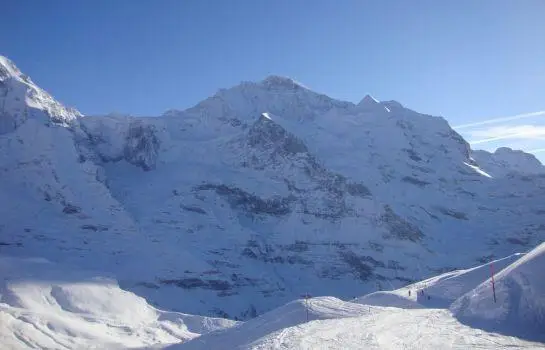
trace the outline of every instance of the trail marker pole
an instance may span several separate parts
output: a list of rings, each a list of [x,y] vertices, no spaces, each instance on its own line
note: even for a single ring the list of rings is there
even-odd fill
[[[308,308],[308,292],[305,296],[305,304],[306,308],[305,306],[306,312],[306,319],[307,323],[309,319]]]
[[[308,294],[304,294],[303,296],[305,299],[306,318],[307,323],[309,321],[309,317],[308,302],[308,298],[310,298],[310,294],[306,293]]]
[[[496,303],[497,302],[495,290],[494,272],[493,268],[493,264],[491,261],[490,268],[491,274],[491,278],[493,293],[494,302]]]

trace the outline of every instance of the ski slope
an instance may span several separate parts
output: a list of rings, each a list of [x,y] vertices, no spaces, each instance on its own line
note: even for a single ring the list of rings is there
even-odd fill
[[[542,274],[536,273],[545,267],[544,259],[545,243],[525,255],[517,254],[470,269],[450,272],[394,291],[373,293],[347,302],[332,298],[322,297],[295,301],[231,329],[209,333],[186,343],[168,347],[174,349],[222,349],[227,343],[231,349],[462,349],[506,349],[510,348],[545,349],[545,329],[543,321],[544,292]],[[493,304],[489,277],[491,264],[500,272],[497,276],[498,293],[502,299],[502,304]],[[504,319],[504,309],[512,307],[512,299],[524,301],[527,308],[515,307],[526,312],[511,312],[509,327],[498,327]],[[459,321],[459,317],[468,315],[472,317],[487,317],[486,322],[479,324]],[[526,321],[533,320],[532,333],[521,334],[519,325]],[[505,281],[520,280],[522,274],[525,278],[523,287],[513,288],[513,284]],[[452,300],[454,313],[449,310]]]

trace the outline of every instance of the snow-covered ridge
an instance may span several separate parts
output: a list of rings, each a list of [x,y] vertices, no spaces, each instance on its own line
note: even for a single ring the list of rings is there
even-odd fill
[[[476,150],[472,152],[472,157],[480,164],[484,167],[487,168],[491,175],[501,177],[513,174],[528,174],[530,175],[545,174],[545,166],[532,154],[524,152],[520,150],[516,150],[506,147],[501,147],[492,153],[481,150]]]
[[[6,133],[14,130],[28,119],[32,118],[67,126],[74,122],[77,118],[83,115],[73,108],[67,108],[60,104],[49,94],[35,85],[30,78],[22,73],[10,60],[3,56],[0,56],[0,134]]]

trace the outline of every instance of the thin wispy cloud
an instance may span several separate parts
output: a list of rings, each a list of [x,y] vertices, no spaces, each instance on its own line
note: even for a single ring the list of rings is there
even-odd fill
[[[545,116],[545,110],[535,112],[520,114],[512,116],[496,118],[475,122],[454,126],[454,129],[459,129],[472,128],[485,125],[494,124],[512,121],[529,118],[533,118],[543,116]]]
[[[459,125],[453,128],[457,130],[465,137],[473,147],[481,148],[492,152],[499,147],[509,147],[513,149],[519,149],[534,154],[545,164],[545,110],[521,114],[505,117],[488,119]]]
[[[470,131],[471,139],[470,144],[480,144],[494,141],[510,139],[545,139],[545,126],[535,125],[505,125],[503,126],[498,126],[490,128],[481,129]]]

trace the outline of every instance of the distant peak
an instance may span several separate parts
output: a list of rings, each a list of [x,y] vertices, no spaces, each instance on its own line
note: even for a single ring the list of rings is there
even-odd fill
[[[390,112],[390,110],[385,106],[381,105],[381,104],[378,100],[371,96],[372,95],[367,94],[358,104],[357,106],[360,111],[370,113],[377,113]]]
[[[513,157],[526,158],[526,159],[539,162],[539,161],[535,155],[531,153],[526,152],[522,150],[519,150],[513,149],[509,147],[500,147],[495,150],[494,155],[500,157]]]
[[[261,84],[269,88],[278,89],[280,88],[293,90],[301,88],[306,88],[304,85],[288,77],[281,76],[275,75],[270,75],[260,82]]]
[[[522,151],[520,150],[513,150],[512,148],[508,147],[500,147],[496,149],[494,153],[497,154],[518,153],[522,153]]]
[[[379,103],[379,101],[370,95],[368,93],[359,103],[358,105],[378,105]]]

